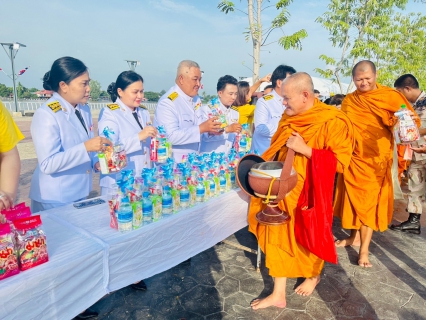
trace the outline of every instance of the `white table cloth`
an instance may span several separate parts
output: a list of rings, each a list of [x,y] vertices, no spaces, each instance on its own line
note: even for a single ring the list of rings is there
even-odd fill
[[[94,240],[103,242],[107,251],[107,262],[109,274],[104,276],[108,279],[107,291],[115,291],[139,280],[147,278],[164,271],[211,247],[247,225],[247,219],[248,197],[240,191],[233,190],[206,202],[164,218],[157,222],[146,225],[139,229],[124,233],[109,228],[109,211],[107,203],[83,209],[76,209],[71,205],[46,211],[58,218],[63,219],[69,227],[73,226],[81,229],[92,236]]]
[[[70,319],[93,304],[106,294],[107,280],[105,276],[106,271],[104,259],[105,255],[105,247],[80,233],[68,228],[51,218],[51,214],[46,211],[42,215],[43,229],[46,233],[49,258],[48,262],[31,269],[27,270],[9,278],[0,281],[0,319],[14,319],[18,320],[27,319]]]

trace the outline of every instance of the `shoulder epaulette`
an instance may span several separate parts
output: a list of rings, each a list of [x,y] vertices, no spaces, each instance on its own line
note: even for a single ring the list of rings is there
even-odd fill
[[[111,110],[113,111],[114,110],[120,109],[120,106],[117,104],[107,104],[107,107]]]
[[[176,92],[172,92],[167,98],[172,101],[173,101],[178,97],[178,93]]]
[[[141,103],[140,108],[147,110],[149,109],[144,105],[143,106]]]
[[[263,96],[264,100],[266,101],[271,100],[274,96],[272,94],[268,94],[268,95]]]
[[[232,106],[231,105],[231,109],[237,111],[238,111],[238,107]]]
[[[62,109],[62,107],[60,103],[58,102],[60,101],[53,101],[47,104],[47,106],[55,113]]]

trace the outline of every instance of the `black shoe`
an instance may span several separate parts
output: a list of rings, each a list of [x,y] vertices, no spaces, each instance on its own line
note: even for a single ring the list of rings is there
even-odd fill
[[[98,316],[98,312],[94,311],[89,308],[90,309],[87,309],[83,312],[76,316],[76,319],[88,319],[93,318]]]
[[[146,291],[147,289],[147,287],[144,281],[142,280],[137,283],[133,284],[131,284],[131,287],[136,290]]]
[[[392,224],[389,229],[396,231],[400,231],[415,234],[419,234],[421,233],[420,220],[421,214],[411,213],[409,213],[409,216],[408,220],[397,225]]]

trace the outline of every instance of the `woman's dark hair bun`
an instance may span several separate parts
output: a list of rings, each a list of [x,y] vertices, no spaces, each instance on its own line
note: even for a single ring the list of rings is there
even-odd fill
[[[113,82],[108,86],[107,90],[107,94],[108,93],[112,101],[115,102],[117,98],[117,92],[115,84],[115,82]]]
[[[43,88],[46,90],[52,90],[52,88],[49,81],[50,79],[50,71],[48,71],[48,73],[47,71],[43,77]]]

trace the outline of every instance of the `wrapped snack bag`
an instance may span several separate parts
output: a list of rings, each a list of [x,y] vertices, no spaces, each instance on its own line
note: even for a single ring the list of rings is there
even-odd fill
[[[13,232],[11,229],[9,224],[0,224],[0,280],[4,279],[19,273],[20,272],[18,264],[17,253],[16,254],[13,238]]]
[[[220,129],[224,129],[228,124],[227,121],[226,116],[222,111],[220,107],[220,103],[218,98],[216,97],[210,101],[209,106],[211,112],[209,114],[209,118],[216,116],[218,119],[217,121],[221,122],[221,126]]]
[[[127,158],[126,153],[122,144],[116,144],[113,146],[106,146],[104,152],[99,152],[98,155],[99,162],[102,174],[106,174],[118,172],[122,170],[123,168],[127,166]],[[104,136],[111,141],[111,136],[115,133],[106,126],[103,131]]]
[[[31,216],[31,211],[29,207],[24,206],[20,205],[19,207],[17,206],[11,209],[2,211],[3,216],[4,215],[6,222],[11,223],[15,220],[17,219],[29,217]],[[14,226],[12,224],[12,231],[14,230]]]
[[[20,270],[23,271],[44,263],[48,261],[48,257],[46,237],[41,228],[42,224],[40,216],[36,214],[36,216],[29,217],[15,220],[13,223],[16,231],[16,248],[18,252],[18,259]]]
[[[420,135],[417,127],[410,115],[410,110],[406,109],[406,105],[402,105],[400,110],[399,110],[394,114],[400,119],[394,129],[398,133],[396,136],[397,143],[408,144],[415,141],[419,139]]]

